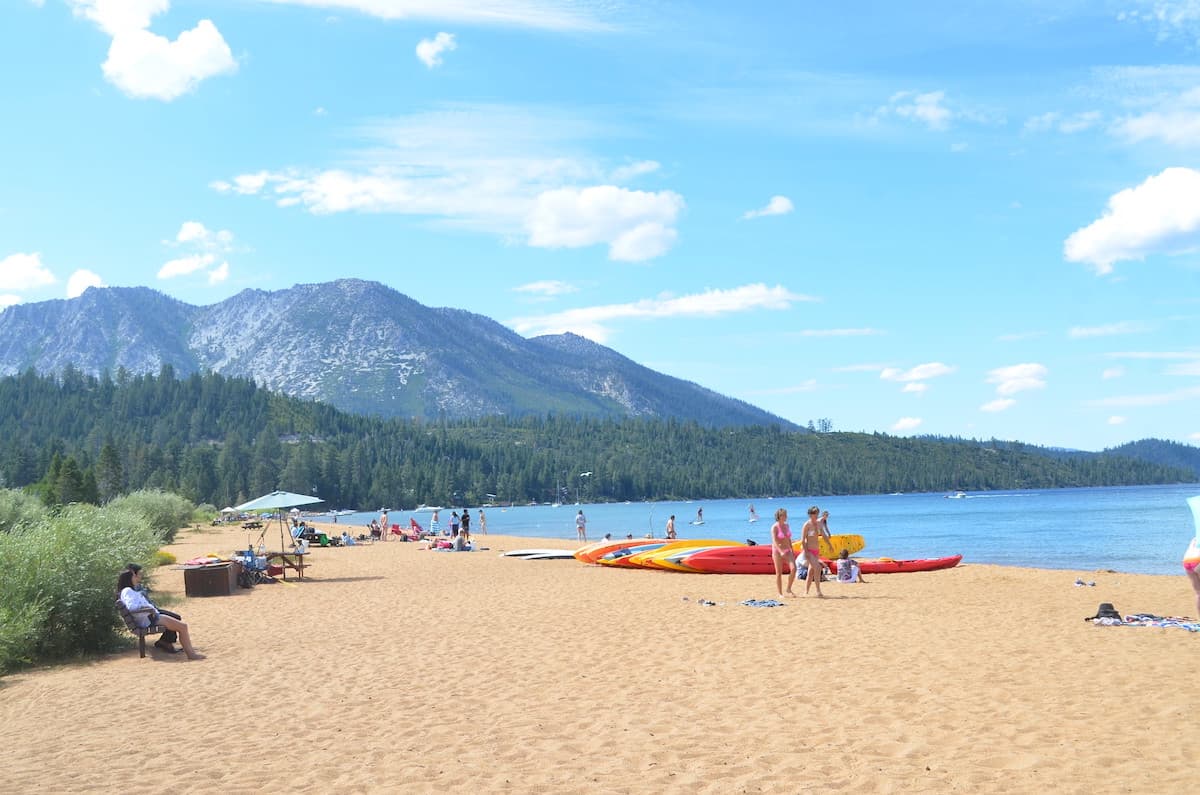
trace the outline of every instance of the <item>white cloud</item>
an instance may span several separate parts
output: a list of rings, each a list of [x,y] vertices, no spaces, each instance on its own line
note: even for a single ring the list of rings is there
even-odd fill
[[[1048,374],[1048,369],[1043,365],[1036,363],[1025,363],[993,369],[989,372],[986,379],[988,383],[996,384],[996,391],[998,395],[1006,397],[1025,390],[1045,388],[1046,384],[1045,378]]]
[[[56,278],[42,262],[40,252],[31,253],[16,253],[9,255],[0,261],[0,289],[13,290],[27,290],[50,285],[56,283]]]
[[[1166,368],[1164,374],[1170,376],[1185,376],[1189,377],[1196,376],[1200,376],[1200,359],[1196,359],[1185,363],[1172,365]]]
[[[1107,423],[1109,425],[1115,426],[1124,424],[1127,420],[1127,418],[1123,416],[1117,415],[1113,415],[1108,418]]]
[[[929,129],[939,131],[947,129],[953,116],[953,112],[944,105],[945,95],[943,91],[920,93],[909,91],[902,91],[894,94],[889,98],[888,104],[878,109],[877,115],[893,115],[906,119],[918,121],[925,124]]]
[[[545,192],[538,196],[525,222],[531,246],[547,248],[575,248],[604,243],[609,245],[609,259],[621,261],[641,261],[663,255],[674,244],[677,234],[673,226],[684,205],[683,197],[671,191],[652,193],[605,185],[581,189],[563,188]]]
[[[922,382],[909,382],[904,385],[901,391],[904,393],[909,393],[921,395],[925,393],[928,389],[928,385]]]
[[[129,97],[171,101],[193,90],[206,78],[237,71],[237,65],[227,44],[212,20],[202,19],[190,30],[185,30],[173,41],[148,31],[152,18],[170,9],[169,0],[70,0],[75,14],[91,20],[112,39],[102,70],[106,78]]]
[[[228,230],[221,230],[215,231],[207,229],[200,221],[186,221],[182,225],[175,239],[178,244],[189,244],[207,250],[227,251],[232,245],[234,238],[233,234]]]
[[[585,4],[568,0],[261,0],[261,2],[335,10],[355,11],[386,20],[426,20],[536,28],[559,31],[602,31],[612,29],[591,7],[599,4]]]
[[[19,296],[8,294],[0,294],[0,312],[5,308],[21,303],[23,299]]]
[[[1117,367],[1105,368],[1101,375],[1102,379],[1107,380],[1123,377],[1125,374],[1125,368],[1117,366]]]
[[[566,282],[555,280],[542,280],[511,288],[516,292],[520,292],[549,297],[557,296],[577,292],[579,288]]]
[[[158,272],[157,277],[161,279],[169,279],[190,274],[207,267],[213,263],[216,259],[213,254],[197,254],[171,260],[164,264]]]
[[[610,321],[633,318],[709,317],[756,310],[786,310],[795,302],[815,300],[807,296],[792,293],[781,286],[769,287],[761,283],[746,285],[728,290],[707,290],[701,293],[676,297],[665,296],[628,303],[578,308],[548,315],[515,318],[507,322],[517,332],[528,336],[572,332],[599,342],[605,342],[611,334]]]
[[[1095,127],[1101,121],[1102,115],[1097,111],[1089,111],[1071,114],[1064,114],[1056,112],[1050,112],[1028,119],[1024,126],[1025,131],[1035,133],[1039,132],[1054,131],[1064,134],[1076,134]]]
[[[1136,187],[1123,190],[1112,196],[1102,217],[1071,234],[1064,243],[1064,256],[1068,261],[1090,263],[1099,275],[1111,273],[1113,263],[1124,260],[1140,260],[1154,253],[1179,254],[1195,250],[1200,243],[1200,171],[1181,167],[1172,167],[1150,177]]]
[[[97,287],[102,288],[107,286],[99,275],[89,270],[84,269],[77,270],[69,277],[66,288],[66,298],[73,298],[78,297],[90,287]]]
[[[646,160],[632,163],[616,168],[612,173],[610,179],[615,183],[624,183],[646,174],[657,172],[661,167],[658,162]]]
[[[911,417],[901,417],[890,427],[894,431],[907,431],[912,430],[920,426],[923,421],[921,418]]]
[[[901,382],[914,381],[922,381],[946,375],[954,372],[956,368],[937,362],[918,365],[908,370],[903,370],[891,367],[885,368],[880,372],[880,378],[884,380]]]
[[[776,195],[771,197],[767,204],[762,208],[745,212],[742,217],[744,219],[750,219],[768,216],[785,215],[793,212],[794,208],[793,204],[788,197],[780,195]]]
[[[229,273],[229,266],[228,262],[222,262],[219,266],[210,271],[208,275],[208,281],[209,285],[216,285],[222,283],[228,279]]]
[[[1128,0],[1133,7],[1120,11],[1117,15],[1118,20],[1144,24],[1157,29],[1157,36],[1161,41],[1181,34],[1195,42],[1200,35],[1200,3],[1195,0]]]
[[[1200,140],[1200,110],[1182,108],[1169,111],[1150,111],[1139,115],[1122,118],[1113,124],[1112,133],[1132,144],[1150,140],[1156,140],[1176,147],[1195,147]]]
[[[1010,398],[1000,398],[981,405],[980,410],[986,412],[995,413],[1007,410],[1017,403],[1015,400]]]
[[[211,183],[211,188],[224,193],[262,196],[282,207],[301,206],[314,215],[346,212],[391,213],[415,216],[446,228],[469,229],[497,234],[509,240],[521,235],[532,246],[560,247],[608,244],[612,259],[639,261],[665,252],[678,236],[673,224],[684,206],[683,198],[671,191],[641,192],[601,183],[611,177],[611,167],[579,154],[590,139],[610,139],[623,133],[609,117],[593,120],[578,112],[566,116],[557,110],[534,107],[450,104],[400,119],[363,125],[357,131],[367,145],[342,158],[342,167],[334,169],[292,169],[252,172]],[[644,174],[650,165],[633,167]]]
[[[1068,330],[1068,337],[1072,339],[1083,339],[1099,337],[1143,333],[1149,330],[1146,325],[1138,322],[1124,321],[1120,322],[1091,327],[1073,327]]]
[[[443,63],[442,57],[445,52],[455,50],[457,46],[454,34],[439,31],[433,39],[422,39],[416,47],[416,56],[430,69]]]

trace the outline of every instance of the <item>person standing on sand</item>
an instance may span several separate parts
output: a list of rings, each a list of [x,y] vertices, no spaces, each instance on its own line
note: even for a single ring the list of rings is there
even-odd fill
[[[673,541],[677,536],[675,526],[675,516],[671,515],[667,521],[666,526],[666,538]]]
[[[439,534],[439,512],[435,510],[432,514],[430,524],[430,533],[435,536]]]
[[[811,506],[808,511],[808,519],[802,529],[802,538],[804,554],[808,568],[806,579],[806,596],[815,581],[818,598],[823,598],[820,583],[823,565],[820,560],[819,547],[820,538],[824,536],[826,540],[830,540],[830,534],[827,527],[828,511],[821,514],[817,506]]]
[[[487,535],[487,526],[486,517],[483,509],[480,509],[478,513],[480,526],[480,531],[482,535]]]
[[[387,541],[390,531],[390,527],[387,508],[381,510],[381,512],[379,521],[382,541]]]
[[[575,521],[577,532],[577,539],[580,541],[586,541],[586,523],[587,521],[581,508],[577,514]]]
[[[470,519],[470,515],[468,510],[464,509],[461,518],[461,528],[460,535],[467,535],[469,538]]]
[[[460,520],[457,511],[452,511],[450,522],[451,538],[455,537],[459,534]]]
[[[790,527],[787,521],[788,515],[786,509],[780,508],[775,511],[775,522],[771,529],[772,559],[775,572],[778,596],[784,596],[783,573],[787,569],[787,585],[786,594],[791,597],[797,596],[793,590],[793,585],[796,575],[796,564],[795,553],[793,548]]]
[[[1198,615],[1200,617],[1200,571],[1196,571],[1200,563],[1200,496],[1188,498],[1187,502],[1192,512],[1196,530],[1196,534],[1191,540],[1183,559],[1183,567],[1195,592]]]

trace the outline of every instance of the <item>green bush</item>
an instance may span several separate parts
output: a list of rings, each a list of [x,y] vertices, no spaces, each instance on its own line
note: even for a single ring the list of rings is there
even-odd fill
[[[117,576],[128,562],[149,563],[160,543],[160,536],[139,511],[105,509],[79,503],[21,524],[0,536],[0,662],[0,673],[26,663],[113,649],[121,624],[113,605]]]
[[[190,521],[194,508],[192,503],[179,495],[158,491],[138,491],[113,499],[105,508],[110,511],[133,511],[141,514],[152,529],[158,533],[163,543],[169,543],[173,541],[177,530]]]
[[[46,513],[45,505],[33,495],[17,490],[0,490],[0,533],[7,532],[11,530],[19,524],[37,519]]]

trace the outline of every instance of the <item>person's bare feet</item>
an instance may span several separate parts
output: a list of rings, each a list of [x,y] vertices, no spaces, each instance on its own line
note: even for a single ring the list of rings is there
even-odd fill
[[[797,594],[790,590],[787,592],[787,596],[791,598],[797,598]]]
[[[201,660],[206,659],[206,655],[198,652],[192,652],[187,655],[189,660]]]

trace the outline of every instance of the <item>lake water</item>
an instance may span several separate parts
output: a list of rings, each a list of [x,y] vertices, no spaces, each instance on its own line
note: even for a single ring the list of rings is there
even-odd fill
[[[611,533],[614,537],[654,535],[661,539],[668,516],[674,513],[679,538],[717,538],[767,543],[775,509],[788,508],[795,538],[811,503],[830,511],[830,532],[861,534],[867,541],[862,557],[923,558],[962,554],[964,563],[983,563],[1057,569],[1111,569],[1122,572],[1182,574],[1180,560],[1189,540],[1196,532],[1186,498],[1200,493],[1200,484],[1177,486],[1162,486],[970,492],[957,499],[942,493],[846,496],[819,498],[753,500],[760,521],[748,522],[748,500],[526,506],[486,508],[489,532],[536,538],[575,539],[575,514],[581,507],[588,520],[589,540]],[[407,525],[410,516],[428,528],[430,512],[395,510],[389,520]],[[361,527],[379,514],[365,512],[339,517],[339,524]],[[691,526],[698,508],[703,508],[705,525]],[[472,530],[478,535],[477,507],[472,506]],[[440,525],[447,528],[450,510],[440,511]]]

